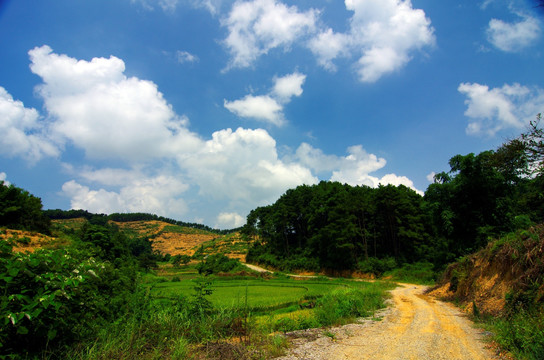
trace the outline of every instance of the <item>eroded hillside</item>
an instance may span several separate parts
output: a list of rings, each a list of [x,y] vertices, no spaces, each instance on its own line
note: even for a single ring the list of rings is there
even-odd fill
[[[495,315],[502,313],[508,301],[512,302],[521,301],[533,303],[541,303],[544,299],[544,225],[539,225],[530,229],[511,234],[489,243],[485,248],[474,254],[466,257],[448,267],[439,285],[432,290],[431,294],[460,301],[468,312],[478,311]]]

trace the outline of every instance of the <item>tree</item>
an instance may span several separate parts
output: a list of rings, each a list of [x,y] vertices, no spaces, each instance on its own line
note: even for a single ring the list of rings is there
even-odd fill
[[[450,159],[450,172],[437,174],[435,183],[430,185],[424,197],[429,205],[438,235],[449,239],[449,249],[451,253],[457,256],[473,251],[485,245],[489,237],[510,229],[513,206],[514,183],[507,181],[508,177],[495,165],[494,151],[486,151],[479,154],[457,155]]]
[[[533,172],[539,175],[544,174],[544,130],[540,126],[540,122],[542,118],[542,114],[538,114],[536,120],[530,122],[528,131],[521,135],[521,140],[525,147],[526,154],[530,168]]]
[[[32,195],[27,191],[12,185],[6,185],[4,181],[0,181],[0,226],[5,226],[10,228],[33,231],[37,231],[46,234],[50,234],[50,219],[43,214],[41,199]]]

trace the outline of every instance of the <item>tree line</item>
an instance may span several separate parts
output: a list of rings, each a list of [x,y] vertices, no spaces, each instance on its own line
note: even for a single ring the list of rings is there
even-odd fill
[[[300,269],[315,270],[352,270],[363,269],[378,272],[392,268],[404,263],[432,262],[437,270],[459,257],[485,246],[489,238],[544,221],[543,133],[539,115],[526,132],[496,149],[477,154],[457,155],[449,160],[450,171],[438,173],[423,197],[405,186],[381,185],[377,188],[350,185],[324,181],[314,186],[303,185],[289,190],[273,204],[255,209],[248,215],[247,222],[242,231],[246,236],[258,239],[249,250],[248,260],[286,270]]]

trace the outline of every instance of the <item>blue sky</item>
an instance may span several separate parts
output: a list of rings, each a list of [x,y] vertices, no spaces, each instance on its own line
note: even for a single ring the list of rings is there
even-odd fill
[[[424,193],[435,172],[448,170],[448,160],[454,155],[493,149],[524,131],[526,124],[544,109],[543,15],[530,0],[437,1],[433,0],[303,0],[299,1],[275,0],[60,0],[50,1],[0,1],[0,179],[24,188],[42,199],[45,208],[80,208],[99,213],[124,212],[146,212],[225,229],[242,225],[249,210],[272,203],[288,189],[326,179],[355,185],[404,184]]]

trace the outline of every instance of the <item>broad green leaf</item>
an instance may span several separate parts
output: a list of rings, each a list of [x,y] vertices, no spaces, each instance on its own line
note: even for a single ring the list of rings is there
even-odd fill
[[[19,326],[17,329],[17,334],[25,335],[28,334],[29,330],[24,326]]]
[[[51,340],[55,338],[57,334],[57,331],[54,329],[50,329],[47,334],[48,339]]]

